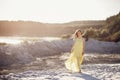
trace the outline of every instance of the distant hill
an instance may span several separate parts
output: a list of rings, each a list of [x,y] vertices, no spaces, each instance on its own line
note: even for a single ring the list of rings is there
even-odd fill
[[[64,25],[68,25],[79,26],[92,26],[90,25],[95,26],[104,25],[105,23],[105,21],[103,20],[88,20],[84,21],[75,21],[67,23],[64,23]]]
[[[71,34],[73,34],[76,29],[80,29],[84,32],[83,36],[87,38],[93,38],[104,41],[112,41],[116,42],[120,41],[120,13],[117,14],[109,17],[105,20],[96,20],[80,21],[74,21],[66,23],[55,23],[49,24],[51,23],[45,23],[29,21],[0,21],[0,36],[13,36],[17,37],[15,36],[22,37],[20,36],[25,37],[47,37],[45,36],[50,37],[61,37],[66,38],[71,36]]]
[[[44,23],[29,21],[0,21],[0,36],[24,36],[29,37],[27,36],[34,37],[49,36],[60,36],[66,34],[72,34],[75,30],[79,28],[79,29],[83,30],[87,28],[92,27],[99,28],[105,24],[105,21],[74,21],[72,22],[59,24],[58,22],[58,24],[56,23],[57,24]]]

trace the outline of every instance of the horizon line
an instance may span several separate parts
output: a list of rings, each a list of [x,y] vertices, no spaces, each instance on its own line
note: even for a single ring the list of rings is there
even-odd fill
[[[22,21],[25,22],[35,22],[38,23],[36,22],[40,23],[51,24],[62,24],[74,22],[81,21],[81,22],[84,21],[105,21],[107,19],[97,19],[91,20],[93,19],[89,20],[90,19],[86,20],[74,20],[62,22],[47,22],[34,20],[0,20],[0,21],[4,21],[13,22],[11,21],[16,22]]]

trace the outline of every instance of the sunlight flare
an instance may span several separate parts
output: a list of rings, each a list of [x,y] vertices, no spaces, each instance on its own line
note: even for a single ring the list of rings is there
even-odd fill
[[[0,43],[4,43],[11,44],[19,44],[23,41],[20,40],[14,39],[9,39],[5,38],[7,39],[3,38],[0,38]]]

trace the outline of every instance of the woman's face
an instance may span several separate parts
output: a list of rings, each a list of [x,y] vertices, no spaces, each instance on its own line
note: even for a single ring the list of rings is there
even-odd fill
[[[81,37],[81,32],[79,30],[77,34],[78,34],[78,37]]]

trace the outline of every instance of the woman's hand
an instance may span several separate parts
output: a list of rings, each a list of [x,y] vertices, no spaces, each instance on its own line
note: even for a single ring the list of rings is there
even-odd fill
[[[84,55],[84,52],[82,52],[82,55]]]

